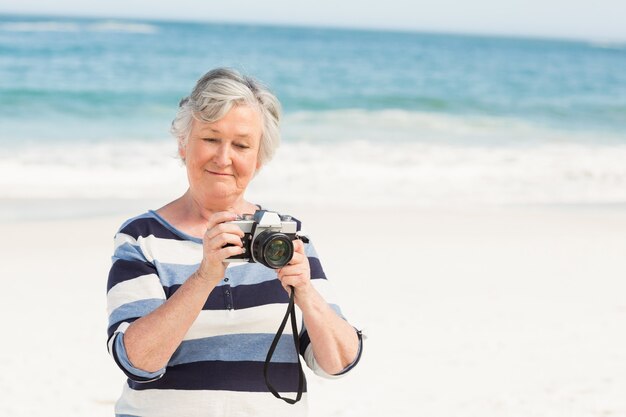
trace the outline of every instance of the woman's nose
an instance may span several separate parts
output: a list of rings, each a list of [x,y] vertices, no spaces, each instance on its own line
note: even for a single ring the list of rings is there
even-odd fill
[[[230,164],[230,151],[228,146],[224,144],[220,145],[222,146],[219,146],[214,157],[214,162],[220,166],[226,166]]]

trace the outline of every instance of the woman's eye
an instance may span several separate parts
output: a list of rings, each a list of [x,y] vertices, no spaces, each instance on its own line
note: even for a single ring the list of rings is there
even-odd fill
[[[203,141],[208,142],[214,143],[219,141],[218,139],[214,138],[203,138]]]
[[[235,144],[235,146],[241,149],[247,149],[250,147],[244,144]]]

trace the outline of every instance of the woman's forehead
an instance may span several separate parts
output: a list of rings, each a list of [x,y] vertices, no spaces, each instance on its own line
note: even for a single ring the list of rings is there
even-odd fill
[[[238,137],[257,137],[261,135],[263,127],[261,117],[257,110],[249,106],[240,105],[234,107],[222,118],[214,122],[208,122],[200,120],[194,118],[192,129],[197,133],[204,133],[221,134]]]

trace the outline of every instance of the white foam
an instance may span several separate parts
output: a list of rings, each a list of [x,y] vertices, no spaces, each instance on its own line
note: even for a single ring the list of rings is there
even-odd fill
[[[81,29],[80,25],[76,23],[66,22],[44,21],[40,22],[16,22],[0,24],[0,30],[11,32],[77,32]]]
[[[105,21],[101,22],[87,26],[87,30],[91,31],[104,32],[121,32],[130,33],[153,34],[158,32],[158,28],[153,25],[142,23],[134,23],[114,21]]]
[[[267,190],[284,189],[283,195],[299,200],[323,203],[330,201],[360,205],[415,205],[479,203],[605,203],[626,201],[626,146],[614,146],[602,148],[571,144],[555,144],[524,148],[465,147],[435,144],[405,144],[389,146],[360,142],[338,145],[315,146],[308,144],[286,146],[281,150],[280,163],[271,164],[256,180],[260,189],[258,194],[261,198]],[[289,172],[286,186],[273,178],[282,178],[281,169]]]
[[[284,143],[274,160],[264,168],[250,185],[249,196],[256,201],[274,204],[291,201],[314,204],[373,205],[418,205],[476,203],[608,203],[626,201],[626,146],[589,146],[578,144],[550,144],[524,148],[498,147],[467,147],[439,144],[373,144],[362,140],[338,144]],[[174,144],[168,140],[157,143],[112,143],[93,146],[54,146],[31,148],[0,154],[0,195],[6,198],[130,198],[169,199],[185,191],[187,183],[185,170],[174,156]]]
[[[123,198],[142,197],[149,198],[163,196],[163,189],[175,189],[184,187],[185,181],[184,171],[175,157],[175,146],[172,141],[162,141],[155,143],[125,141],[115,141],[96,144],[63,144],[30,146],[14,149],[3,149],[0,155],[0,194],[8,198],[81,198],[116,197]]]
[[[300,113],[287,116],[284,123],[284,141],[274,160],[264,167],[249,187],[249,199],[271,206],[291,202],[356,206],[364,205],[419,205],[566,203],[621,203],[626,201],[626,139],[581,132],[574,133],[534,126],[521,121],[489,118],[463,118],[398,111],[369,112],[357,110],[320,113]],[[0,196],[7,198],[59,198],[80,199],[137,198],[165,201],[181,195],[188,186],[185,169],[176,157],[176,148],[173,138],[154,141],[117,140],[92,144],[75,144],[26,145],[0,150]]]
[[[602,40],[601,38],[597,40],[589,41],[588,44],[590,46],[602,49],[607,49],[622,50],[626,49],[626,43],[622,41],[607,39]]]
[[[81,32],[85,31],[94,32],[121,32],[128,33],[151,34],[158,32],[158,26],[142,23],[126,22],[111,20],[85,24],[75,22],[57,21],[46,21],[32,22],[28,21],[22,22],[15,22],[0,24],[0,31],[15,32]]]
[[[555,142],[578,142],[597,143],[600,138],[595,132],[565,131],[545,126],[541,126],[522,119],[510,117],[493,117],[477,115],[454,115],[393,109],[374,111],[358,109],[349,109],[320,112],[299,112],[285,116],[283,128],[285,137],[289,139],[304,140],[317,142],[366,140],[374,143],[391,142],[423,142],[468,145],[519,145]],[[614,134],[602,133],[603,140],[615,142],[626,142],[626,136],[618,137]]]

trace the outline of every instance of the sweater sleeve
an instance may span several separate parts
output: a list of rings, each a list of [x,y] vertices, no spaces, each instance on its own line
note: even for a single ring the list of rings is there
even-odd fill
[[[314,286],[337,315],[346,320],[334,295],[330,283],[327,278],[323,269],[318,255],[312,243],[305,243],[305,252],[308,258],[311,270],[311,279]],[[304,323],[302,323],[302,330],[300,333],[300,353],[303,357],[308,367],[317,375],[326,378],[337,378],[347,374],[350,370],[354,368],[361,358],[362,348],[362,335],[360,330],[354,329],[358,336],[359,343],[359,347],[357,355],[354,361],[337,374],[332,375],[325,372],[319,365],[316,360],[309,336]]]
[[[142,237],[135,238],[119,231],[115,236],[112,263],[108,278],[107,289],[108,331],[108,350],[116,363],[129,379],[138,382],[149,382],[160,378],[165,372],[165,368],[155,372],[148,372],[134,367],[128,358],[124,343],[124,333],[132,322],[152,312],[165,302],[166,296],[161,283],[154,264],[148,261],[142,249]]]

